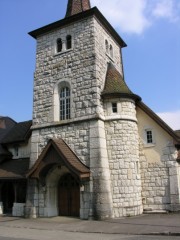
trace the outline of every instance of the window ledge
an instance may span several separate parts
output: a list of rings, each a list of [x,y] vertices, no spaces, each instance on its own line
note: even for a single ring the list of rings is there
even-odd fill
[[[114,63],[114,61],[112,57],[108,54],[106,52],[106,56]]]
[[[74,49],[73,48],[59,52],[56,52],[54,55],[54,57],[67,53],[72,51]]]
[[[155,147],[155,143],[144,143],[144,147],[148,148]]]

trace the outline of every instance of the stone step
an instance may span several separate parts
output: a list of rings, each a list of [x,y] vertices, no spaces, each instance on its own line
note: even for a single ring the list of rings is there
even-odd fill
[[[166,210],[156,210],[148,209],[144,209],[143,212],[143,214],[166,214],[170,212]]]

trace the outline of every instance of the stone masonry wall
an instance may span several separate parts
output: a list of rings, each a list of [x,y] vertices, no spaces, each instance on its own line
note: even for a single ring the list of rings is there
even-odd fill
[[[106,127],[106,133],[108,154],[112,185],[112,192],[113,200],[114,216],[117,218],[123,216],[132,216],[137,215],[142,213],[141,187],[141,182],[139,170],[139,142],[138,135],[137,122],[134,120],[135,116],[135,107],[131,101],[124,100],[121,105],[125,106],[126,104],[126,108],[120,108],[123,109],[122,115],[129,116],[129,119],[121,119],[106,121],[105,125]],[[133,120],[130,120],[131,116]]]
[[[143,146],[141,143],[140,159],[141,167],[142,189],[142,194],[144,210],[156,211],[157,210],[171,210],[171,205],[178,204],[179,200],[178,197],[179,193],[178,188],[178,175],[176,171],[177,169],[176,164],[177,166],[176,157],[176,150],[173,145],[174,144],[169,143],[162,151],[161,162],[148,163],[145,155],[143,151]],[[172,201],[172,195],[175,196],[175,202]],[[175,171],[175,173],[171,173]],[[175,189],[175,191],[172,190]]]
[[[107,63],[112,62],[119,72],[123,75],[123,66],[121,52],[121,48],[113,38],[102,26],[96,19],[94,19],[95,35],[95,44],[96,64],[96,70],[97,88],[96,90],[98,95],[100,96],[104,88],[107,70]],[[109,45],[111,44],[113,48],[113,56],[111,59],[110,54],[106,54],[106,47],[105,43],[106,39],[108,41]],[[98,103],[97,113],[102,116],[104,116],[103,104],[101,100],[101,97],[99,97],[100,101]]]
[[[78,22],[64,27],[64,28],[53,31],[45,35],[41,36],[37,39],[37,48],[36,67],[34,85],[34,102],[33,121],[34,125],[40,125],[54,122],[53,105],[54,105],[53,101],[54,89],[56,85],[62,81],[69,82],[71,89],[71,97],[73,100],[71,103],[71,118],[76,119],[90,116],[96,113],[97,99],[96,91],[93,90],[96,85],[95,72],[95,68],[94,31],[94,23],[92,18],[88,18],[78,23]],[[67,50],[63,49],[63,51],[57,54],[56,51],[56,42],[58,38],[61,38],[64,42],[67,35],[72,35],[72,49]]]
[[[107,68],[107,63],[111,61],[123,75],[122,57],[121,54],[121,48],[110,35],[95,18],[88,18],[86,19],[64,27],[64,28],[53,31],[45,35],[38,37],[37,42],[36,69],[34,79],[34,100],[33,121],[34,125],[40,125],[54,122],[54,90],[58,83],[65,82],[69,83],[71,90],[71,98],[73,99],[71,102],[71,119],[80,119],[94,116],[98,114],[103,115],[103,105],[101,101],[101,93],[104,87]],[[56,54],[56,42],[59,37],[63,40],[63,47],[67,35],[72,35],[72,49],[67,50],[63,49],[61,53]],[[110,54],[106,53],[105,40],[108,40],[109,45],[111,44],[113,48],[113,57],[110,57]]]
[[[47,144],[48,140],[54,138],[62,138],[70,147],[77,155],[83,163],[89,166],[89,127],[90,123],[88,121],[86,122],[72,124],[61,126],[55,126],[34,131],[32,135],[32,147],[31,160],[32,160],[31,165],[35,162],[42,151]],[[36,135],[34,137],[33,134],[34,134]]]
[[[98,116],[104,116],[103,104],[101,100],[101,93],[104,87],[106,73],[107,71],[107,63],[111,60],[122,74],[122,65],[120,52],[120,48],[110,35],[106,32],[95,18],[91,17],[48,33],[37,38],[37,46],[36,67],[34,85],[33,127],[31,149],[31,166],[33,165],[44,148],[50,138],[62,138],[78,156],[85,165],[92,167],[93,171],[89,184],[86,189],[90,188],[91,201],[92,205],[90,211],[99,218],[104,218],[112,216],[111,178],[109,170],[109,165],[107,155],[107,149],[104,154],[105,131],[102,123],[95,123]],[[71,90],[71,119],[60,122],[55,117],[55,94],[58,84],[63,84],[67,82]],[[67,34],[72,36],[72,49],[66,50],[64,47]],[[105,44],[106,38],[113,47],[113,57],[106,53]],[[61,53],[56,53],[56,42],[59,37],[63,40],[63,49]],[[29,198],[34,206],[38,206],[31,192],[36,191],[36,187],[29,191]],[[118,128],[114,125],[116,133],[114,139],[125,136],[121,134]],[[132,204],[128,203],[128,209],[124,215],[132,214]],[[81,207],[81,215],[85,214],[87,217],[88,208]],[[128,129],[134,128],[131,123],[122,123],[122,128],[127,124]],[[93,140],[100,145],[93,146],[97,153],[96,155],[92,149]],[[116,217],[122,215],[121,210],[116,210]],[[34,214],[35,209],[29,208],[26,212],[30,211]],[[90,136],[93,133],[94,138],[90,141]],[[97,137],[95,134],[94,128],[97,128]],[[139,210],[135,210],[133,204],[133,211],[139,212]],[[114,207],[118,207],[113,200]],[[112,189],[115,193],[115,184]],[[88,195],[89,193],[85,191],[84,194]],[[87,200],[85,205],[90,204]],[[91,119],[95,121],[92,125]],[[138,191],[134,187],[133,191]],[[109,142],[109,151],[111,146]],[[117,171],[113,169],[114,171],[112,175]],[[40,200],[44,198],[39,196]],[[129,198],[129,194],[125,197]]]

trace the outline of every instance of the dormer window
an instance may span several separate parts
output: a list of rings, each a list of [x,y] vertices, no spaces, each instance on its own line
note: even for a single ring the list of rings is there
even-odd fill
[[[72,39],[71,35],[68,35],[66,38],[66,48],[67,50],[72,48]]]
[[[62,39],[60,38],[58,39],[57,40],[57,50],[58,54],[60,52],[62,52]]]

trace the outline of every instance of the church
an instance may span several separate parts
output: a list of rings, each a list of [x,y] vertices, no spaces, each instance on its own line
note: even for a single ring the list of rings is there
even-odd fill
[[[180,131],[174,131],[143,103],[141,97],[131,91],[124,78],[122,51],[126,44],[113,27],[96,7],[91,7],[90,0],[68,0],[66,13],[63,19],[28,33],[37,41],[36,54],[36,65],[34,77],[33,117],[31,121],[17,123],[10,119],[0,117],[0,128],[5,129],[9,126],[8,130],[0,141],[0,215],[10,211],[13,216],[38,217],[73,216],[83,219],[103,219],[124,217],[140,215],[144,212],[172,211],[180,211]]]

